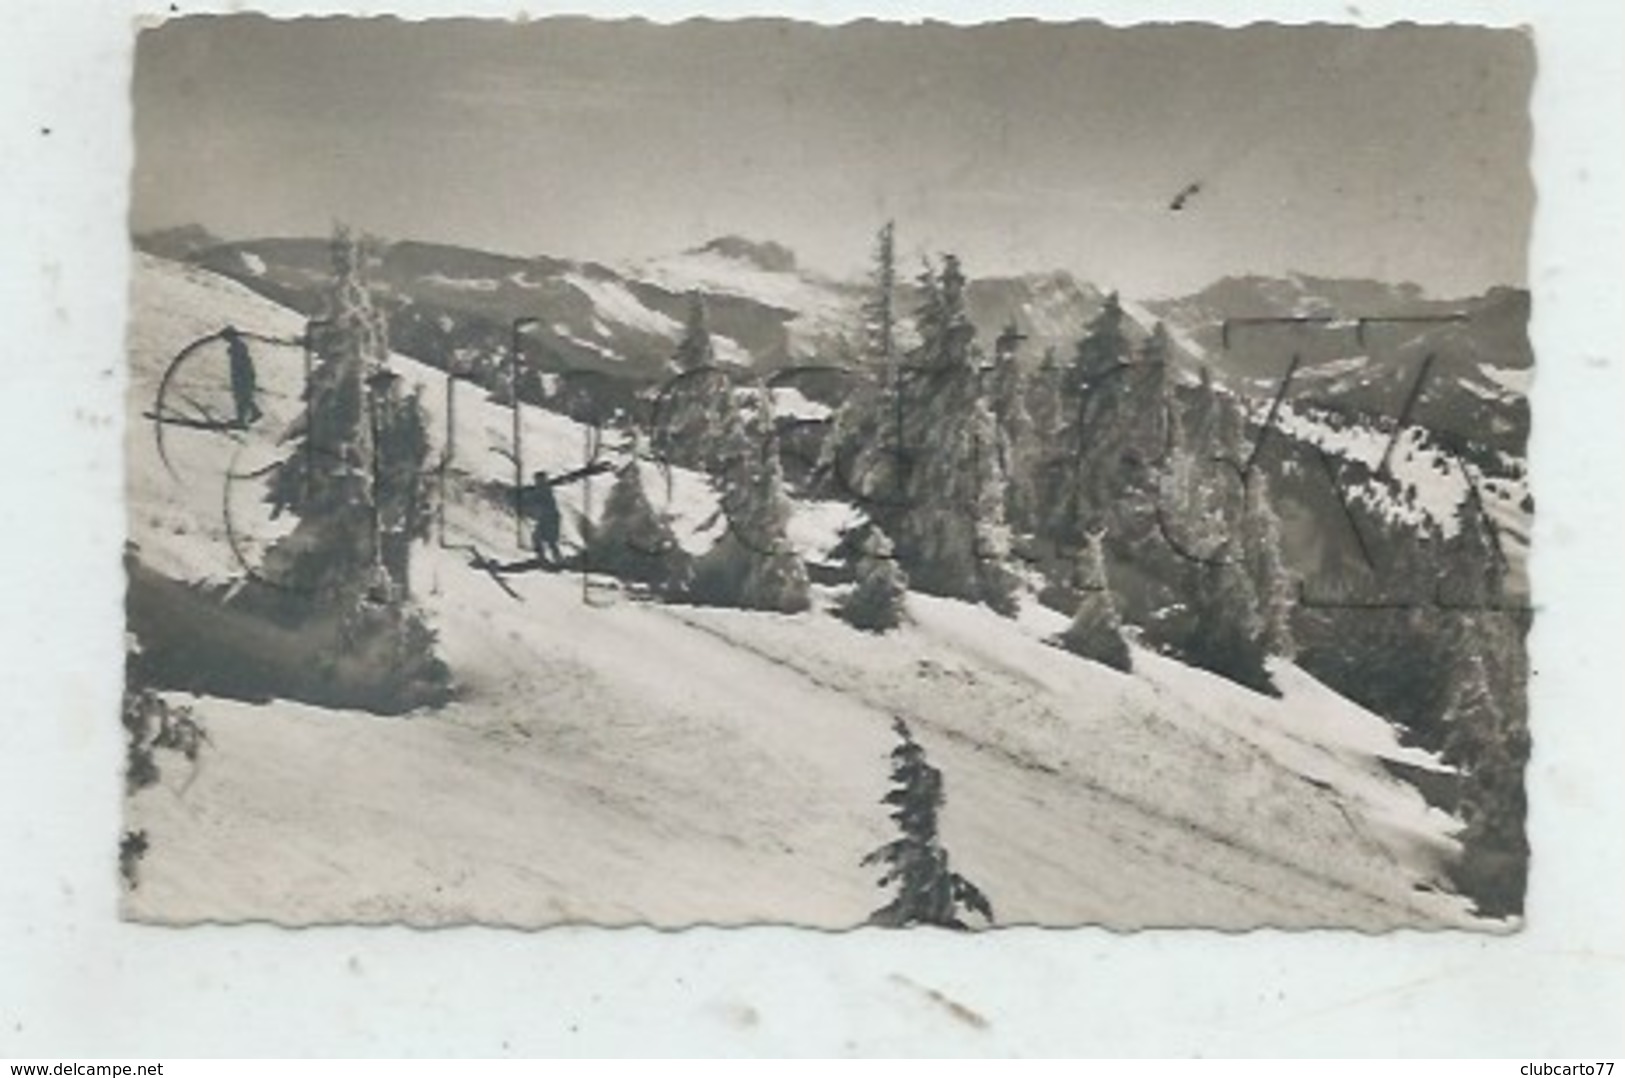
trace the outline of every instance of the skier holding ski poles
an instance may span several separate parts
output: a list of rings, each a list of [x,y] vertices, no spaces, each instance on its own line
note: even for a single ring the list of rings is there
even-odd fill
[[[548,565],[556,567],[563,561],[559,546],[561,526],[561,513],[553,489],[553,483],[548,473],[544,470],[533,474],[534,505],[536,520],[532,534],[533,547],[539,560],[545,558]]]
[[[534,556],[529,559],[507,563],[497,562],[476,549],[472,550],[471,565],[486,572],[514,599],[521,598],[505,581],[506,574],[539,570],[556,570],[564,568],[565,561],[560,547],[562,516],[553,488],[582,480],[612,470],[611,462],[604,460],[596,460],[582,467],[555,477],[545,470],[533,472],[532,481],[519,489],[515,509],[522,515],[535,517],[531,535]]]

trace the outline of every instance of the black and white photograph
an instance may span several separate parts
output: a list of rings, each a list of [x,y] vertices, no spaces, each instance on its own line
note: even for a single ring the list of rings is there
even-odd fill
[[[123,811],[115,848],[124,920],[164,925],[800,926],[827,929],[1046,927],[1519,931],[1528,890],[1529,634],[1541,619],[1528,568],[1538,498],[1529,476],[1533,38],[1521,28],[886,21],[306,18],[235,14],[156,19],[135,36],[125,371]]]

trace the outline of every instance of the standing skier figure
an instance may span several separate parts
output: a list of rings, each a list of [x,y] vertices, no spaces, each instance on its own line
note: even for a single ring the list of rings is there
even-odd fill
[[[222,339],[226,342],[229,362],[230,383],[236,411],[236,426],[245,429],[264,415],[256,403],[257,383],[255,368],[246,343],[237,329],[229,324],[221,333]]]
[[[533,475],[536,521],[532,535],[533,546],[538,559],[545,559],[548,564],[555,567],[561,564],[563,559],[559,547],[561,515],[549,474],[545,471],[538,471]]]

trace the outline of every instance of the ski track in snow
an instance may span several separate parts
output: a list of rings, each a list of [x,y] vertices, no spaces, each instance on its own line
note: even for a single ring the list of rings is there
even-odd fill
[[[1015,622],[960,602],[911,595],[912,624],[884,637],[855,632],[832,616],[825,591],[813,612],[792,616],[643,603],[601,578],[540,573],[511,577],[519,603],[467,566],[464,552],[418,546],[413,577],[461,690],[444,710],[393,720],[281,701],[263,705],[171,694],[194,707],[212,736],[196,770],[166,758],[164,781],[129,802],[129,825],[147,828],[153,843],[125,912],[138,920],[463,923],[533,926],[561,922],[857,925],[885,898],[858,860],[891,835],[883,806],[893,715],[905,715],[948,783],[942,835],[958,869],[987,890],[1001,923],[1392,928],[1478,924],[1458,897],[1431,891],[1457,825],[1384,770],[1380,757],[1436,768],[1431,756],[1398,747],[1392,729],[1287,664],[1275,669],[1285,699],[1270,699],[1137,648],[1127,677],[1046,644],[1063,620],[1032,606]],[[302,319],[210,274],[138,255],[131,332],[130,529],[144,562],[180,580],[226,579],[239,572],[220,536],[222,438],[199,432],[169,432],[178,478],[165,471],[140,416],[170,355],[229,321],[258,333],[294,336]],[[506,556],[514,547],[513,521],[501,506],[459,493],[471,482],[506,478],[509,411],[460,383],[448,537]],[[269,419],[242,441],[241,456],[275,460],[274,436],[299,415],[300,353],[255,346]],[[569,468],[586,454],[586,432],[561,417],[525,408],[526,467]],[[791,539],[812,556],[853,513],[839,502],[798,504]],[[703,477],[673,469],[670,510],[697,549],[694,530],[716,503]],[[399,357],[393,363],[443,427],[446,387],[442,374]],[[563,488],[566,522],[601,506],[608,482]],[[252,485],[243,484],[244,530],[268,542],[279,525],[252,516]],[[665,502],[662,469],[642,463],[651,500]]]

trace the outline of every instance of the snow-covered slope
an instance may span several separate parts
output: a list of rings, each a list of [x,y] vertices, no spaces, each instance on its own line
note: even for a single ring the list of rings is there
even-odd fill
[[[1367,422],[1336,418],[1316,406],[1282,403],[1275,411],[1274,430],[1326,454],[1328,460],[1358,464],[1360,476],[1345,474],[1338,478],[1345,500],[1366,507],[1376,518],[1414,529],[1432,529],[1447,539],[1458,532],[1463,514],[1472,511],[1474,496],[1491,524],[1507,571],[1506,586],[1515,594],[1528,594],[1527,570],[1532,522],[1532,495],[1522,461],[1505,453],[1494,454],[1495,473],[1441,447],[1426,428],[1411,424],[1397,430],[1383,430]],[[1256,401],[1252,408],[1254,421],[1262,422],[1270,405]]]
[[[460,550],[419,546],[414,581],[461,689],[449,707],[394,720],[301,705],[187,697],[212,737],[195,771],[169,762],[163,783],[134,797],[128,815],[152,842],[126,912],[153,920],[481,922],[532,926],[562,921],[855,925],[884,900],[859,858],[889,836],[882,796],[892,716],[905,716],[948,782],[942,835],[957,868],[987,890],[1002,924],[1439,926],[1475,923],[1462,900],[1437,890],[1455,823],[1390,774],[1384,759],[1433,769],[1429,756],[1399,747],[1389,726],[1287,665],[1277,669],[1279,701],[1137,649],[1133,676],[1087,662],[1043,642],[1059,625],[1035,606],[1014,622],[959,602],[911,596],[912,625],[882,638],[856,632],[828,614],[829,594],[803,616],[646,604],[598,577],[516,576],[517,603],[469,566]],[[256,346],[271,420],[241,439],[170,428],[168,472],[141,413],[170,355],[228,322],[266,336],[295,336],[301,319],[243,288],[198,270],[143,256],[136,261],[131,334],[130,530],[141,561],[179,581],[229,576],[237,567],[224,542],[222,505],[241,503],[245,531],[269,535],[278,524],[253,516],[253,483],[223,481],[224,470],[276,458],[275,433],[298,414],[299,351]],[[460,386],[448,537],[502,550],[514,528],[501,506],[471,495],[478,480],[506,476],[507,412]],[[582,458],[586,432],[559,416],[525,410],[526,461],[555,470]],[[839,524],[840,506],[800,506],[792,532],[812,552]],[[444,425],[445,376],[401,358],[395,366]],[[698,526],[711,502],[700,476],[673,473],[673,505]],[[591,514],[594,494],[572,487],[567,510]]]

